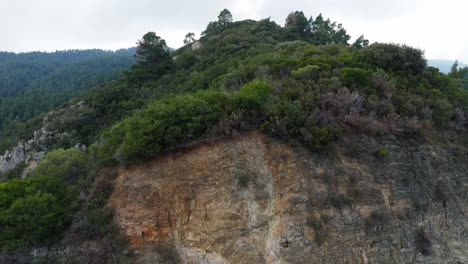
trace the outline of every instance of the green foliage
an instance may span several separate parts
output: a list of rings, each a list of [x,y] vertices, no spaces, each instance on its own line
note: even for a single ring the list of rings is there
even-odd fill
[[[73,50],[50,53],[37,52],[16,54],[0,52],[0,129],[19,121],[25,121],[41,113],[46,112],[60,105],[70,99],[102,83],[115,78],[133,63],[133,49],[115,51],[87,50],[81,51]]]
[[[368,87],[370,84],[372,73],[366,70],[358,68],[343,68],[341,70],[343,78],[343,84],[344,84],[348,87]]]
[[[240,90],[236,93],[235,93],[233,98],[234,104],[238,107],[242,109],[255,110],[260,110],[266,101],[267,98],[271,92],[271,88],[267,82],[255,80],[242,86]]]
[[[350,38],[346,31],[341,24],[337,24],[336,22],[331,22],[330,19],[325,20],[321,13],[313,22],[311,17],[312,39],[312,43],[318,45],[331,44],[331,43],[348,45],[348,42]]]
[[[322,149],[329,143],[336,140],[342,132],[341,128],[333,127],[314,127],[309,129],[304,133],[302,139],[305,144],[311,149],[318,150]]]
[[[186,141],[196,139],[202,135],[207,129],[217,123],[220,118],[224,115],[227,102],[226,96],[221,93],[213,91],[205,91],[187,95],[181,95],[166,99],[155,101],[151,103],[144,109],[114,126],[111,130],[103,134],[101,141],[95,149],[97,157],[101,160],[107,163],[110,159],[115,158],[124,162],[132,159],[149,157],[168,149],[173,149],[176,145]]]
[[[316,80],[319,76],[320,67],[316,65],[308,65],[306,66],[293,71],[292,74],[295,78],[306,80]]]
[[[0,246],[7,251],[11,251],[19,247],[26,247],[40,244],[49,244],[57,241],[60,237],[63,230],[70,220],[71,205],[73,192],[65,187],[62,181],[56,177],[33,177],[26,180],[22,180],[16,179],[0,184],[0,227]]]
[[[233,18],[231,12],[229,10],[225,9],[221,11],[218,17],[218,22],[222,27],[226,26],[231,23],[233,22]]]
[[[462,81],[468,74],[462,69],[454,70],[450,77],[426,66],[422,51],[403,45],[377,43],[367,47],[367,41],[362,37],[358,38],[352,47],[348,46],[349,36],[341,25],[319,16],[315,19],[307,19],[301,10],[290,14],[284,28],[269,19],[232,22],[232,15],[225,9],[216,21],[210,23],[200,39],[203,48],[193,52],[189,44],[171,53],[163,39],[150,31],[138,43],[137,62],[124,77],[100,86],[65,105],[66,109],[54,111],[44,124],[47,130],[63,133],[71,138],[55,142],[51,148],[62,148],[51,152],[40,163],[33,177],[24,181],[15,179],[0,185],[0,246],[10,249],[55,241],[69,222],[76,191],[64,187],[63,181],[73,186],[92,173],[96,165],[132,162],[152,157],[203,137],[257,128],[290,142],[300,143],[312,150],[321,150],[344,133],[368,133],[372,135],[414,133],[420,122],[443,129],[467,129],[466,114],[468,110],[468,90],[462,88]],[[109,238],[117,233],[111,223],[112,211],[104,207],[112,189],[110,175],[101,182],[98,178],[77,219],[76,232],[87,238]],[[24,120],[6,112],[0,114],[10,119],[0,132],[0,151],[15,146],[20,139],[29,140],[33,132],[43,125],[41,115],[24,123],[10,120]],[[366,221],[366,229],[375,231],[389,223],[390,216],[383,209],[373,213]],[[327,236],[324,218],[311,219],[309,223],[316,233],[316,244],[322,244]],[[330,197],[330,205],[340,209],[351,204],[353,200],[343,195]],[[78,142],[91,145],[91,159],[84,153],[74,149],[63,150]],[[236,179],[240,187],[247,187],[252,179],[247,174],[239,174]],[[374,154],[383,159],[390,157],[388,150],[378,148]],[[22,231],[24,224],[40,229],[27,234]],[[46,88],[44,94],[33,92],[38,98],[53,96]],[[34,70],[48,72],[50,66],[44,65]],[[194,35],[187,34],[187,43],[194,41]],[[74,107],[79,100],[85,102],[83,107]],[[30,108],[25,116],[38,114]],[[8,100],[1,98],[0,103],[9,105]],[[19,176],[20,168],[10,174]],[[16,76],[29,76],[19,71]],[[81,73],[72,77],[89,76]],[[41,225],[35,227],[33,221]]]
[[[158,36],[153,32],[149,32],[144,35],[142,39],[137,42],[138,46],[137,47],[135,56],[136,62],[132,67],[131,71],[127,73],[127,76],[131,82],[140,84],[146,81],[155,80],[161,77],[173,69],[173,62],[168,50],[165,40]]]
[[[384,159],[384,160],[389,158],[390,157],[390,153],[388,149],[384,147],[378,147],[375,152],[376,153],[374,153],[376,157],[380,159]]]
[[[52,242],[56,238],[54,234],[58,234],[63,230],[66,218],[64,217],[65,211],[55,196],[49,193],[43,193],[39,192],[35,194],[16,199],[9,209],[2,212],[1,222],[4,227],[0,235],[5,249],[9,251],[18,247],[24,247],[39,242],[43,243]]]
[[[351,45],[354,47],[360,49],[368,47],[369,43],[369,40],[365,39],[364,36],[365,35],[361,35],[360,37],[356,39],[356,41]]]
[[[342,25],[327,19],[325,20],[321,14],[314,20],[313,18],[307,19],[302,11],[296,11],[289,14],[286,19],[285,26],[285,34],[288,39],[295,38],[300,38],[316,45],[325,45],[333,43],[347,45],[350,37],[346,32]]]
[[[404,45],[375,43],[363,50],[367,60],[374,65],[386,71],[397,72],[404,74],[419,75],[427,68],[427,63],[424,57],[424,51]]]
[[[72,148],[67,150],[61,149],[54,150],[47,153],[46,157],[40,161],[33,174],[36,176],[49,176],[62,179],[67,182],[72,183],[76,183],[78,179],[86,177],[89,172],[91,167],[87,155],[83,152],[77,149]]]

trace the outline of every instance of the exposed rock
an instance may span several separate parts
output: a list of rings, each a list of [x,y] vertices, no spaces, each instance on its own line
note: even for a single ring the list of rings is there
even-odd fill
[[[63,141],[71,136],[67,132],[49,131],[50,123],[56,119],[60,118],[62,114],[73,109],[83,108],[86,105],[84,101],[81,101],[76,104],[54,111],[49,112],[43,119],[43,124],[41,129],[33,132],[33,138],[27,141],[21,140],[17,146],[12,149],[5,152],[4,155],[0,155],[0,177],[7,172],[13,169],[17,166],[23,163],[26,165],[22,175],[23,178],[36,167],[38,163],[45,155],[49,147],[57,142]],[[86,150],[86,146],[78,142],[75,144],[75,148],[82,150]]]
[[[191,49],[194,51],[196,51],[202,48],[202,46],[203,46],[201,42],[197,41],[195,42],[191,45]]]
[[[468,263],[467,202],[466,188],[468,181],[466,176],[468,165],[463,154],[455,155],[449,146],[433,145],[415,140],[377,139],[360,136],[341,140],[329,154],[314,154],[256,133],[228,140],[218,140],[166,155],[144,164],[121,169],[108,204],[115,209],[115,220],[129,240],[132,250],[137,253],[136,263],[164,263],[161,259],[169,257],[180,263],[445,263]],[[414,239],[422,226],[431,236],[432,251],[430,255],[422,255],[418,250]],[[435,185],[441,179],[450,190],[450,201],[445,209],[433,196]],[[373,153],[378,146],[386,146],[391,154],[386,161],[374,158]],[[161,244],[172,245],[171,249],[157,247]]]

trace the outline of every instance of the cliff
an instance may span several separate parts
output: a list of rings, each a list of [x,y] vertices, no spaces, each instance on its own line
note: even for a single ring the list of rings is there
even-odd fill
[[[23,178],[35,168],[40,160],[45,156],[48,149],[55,146],[60,145],[72,144],[76,148],[84,150],[87,147],[73,138],[72,131],[60,131],[55,127],[60,123],[64,123],[68,115],[72,115],[79,116],[79,112],[87,109],[86,103],[83,101],[78,101],[80,102],[47,113],[42,121],[42,126],[40,129],[33,132],[33,137],[28,140],[20,140],[17,145],[10,150],[6,150],[4,154],[0,156],[0,180],[3,175],[23,163],[25,166],[21,176]]]
[[[468,263],[467,186],[468,152],[464,144],[426,142],[422,140],[387,137],[348,136],[333,144],[324,152],[314,153],[258,133],[249,133],[235,138],[202,143],[197,146],[167,154],[143,164],[119,169],[119,174],[113,184],[115,188],[107,204],[116,210],[114,219],[129,241],[137,263],[416,263]]]

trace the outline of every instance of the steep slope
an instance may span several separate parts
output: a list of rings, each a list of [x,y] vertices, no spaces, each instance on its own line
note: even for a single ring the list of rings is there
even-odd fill
[[[257,133],[249,133],[235,138],[210,141],[165,155],[143,164],[120,169],[109,203],[115,210],[115,218],[123,233],[127,235],[138,263],[416,263],[466,263],[468,259],[466,228],[468,224],[466,213],[468,209],[467,149],[456,145],[430,144],[421,140],[356,136],[343,138],[326,153],[316,154]],[[389,150],[389,156],[383,159],[376,156],[375,151],[382,146]],[[441,187],[447,194],[445,203],[440,200]]]
[[[462,76],[448,76],[427,65],[423,51],[405,45],[378,43],[370,45],[361,37],[359,43],[348,45],[349,37],[341,26],[320,16],[308,22],[302,12],[291,12],[283,28],[269,19],[232,22],[226,9],[218,22],[210,22],[200,39],[170,53],[164,40],[151,31],[138,41],[136,63],[122,76],[14,129],[0,131],[0,149],[17,148],[0,158],[0,204],[0,263],[56,262],[61,263],[304,263],[360,263],[467,262],[466,242],[468,90],[462,88]],[[29,168],[13,159],[11,153],[19,153]]]

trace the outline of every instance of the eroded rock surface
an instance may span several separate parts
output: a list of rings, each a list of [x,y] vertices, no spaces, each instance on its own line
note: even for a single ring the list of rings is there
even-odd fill
[[[77,103],[48,113],[43,120],[41,129],[33,132],[33,138],[29,139],[28,141],[22,140],[14,147],[10,150],[5,151],[4,155],[0,155],[0,177],[20,164],[24,164],[25,166],[22,177],[24,177],[36,167],[38,163],[45,155],[49,147],[68,141],[71,141],[72,135],[66,131],[60,131],[56,128],[57,124],[64,126],[63,124],[67,118],[63,118],[64,115],[86,109],[86,104],[83,100]],[[87,147],[79,142],[75,142],[75,148],[83,150]]]
[[[257,133],[252,133],[232,139],[215,141],[166,155],[141,165],[120,169],[109,204],[115,209],[115,220],[129,239],[131,248],[137,255],[137,263],[273,263],[468,263],[467,180],[467,149],[434,145],[414,140],[399,140],[392,138],[377,140],[365,136],[343,139],[324,153],[315,154]],[[374,154],[379,147],[388,149],[390,155],[386,159]]]

